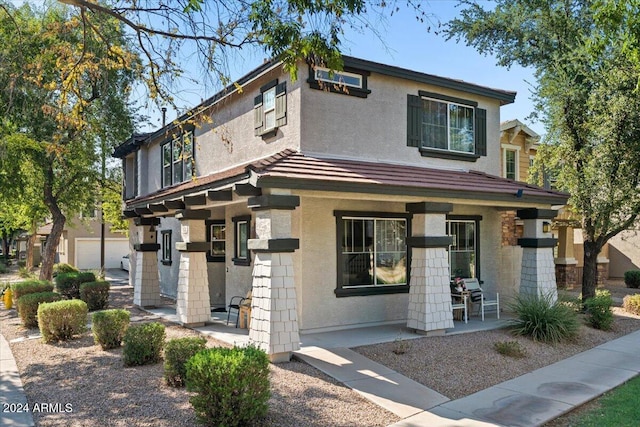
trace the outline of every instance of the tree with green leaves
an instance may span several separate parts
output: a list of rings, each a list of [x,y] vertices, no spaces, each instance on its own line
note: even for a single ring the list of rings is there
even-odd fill
[[[496,55],[499,65],[508,67],[514,64],[535,68],[536,85],[533,89],[538,111],[543,113],[547,134],[540,164],[557,172],[557,187],[572,194],[569,203],[580,220],[584,238],[584,267],[582,294],[585,300],[595,296],[598,254],[609,239],[637,223],[640,210],[640,98],[637,86],[640,73],[639,50],[629,50],[628,41],[638,36],[632,24],[620,27],[615,23],[634,21],[638,25],[638,2],[620,2],[577,0],[497,0],[494,8],[464,0],[460,17],[449,22],[446,32],[449,38],[462,39],[482,53]],[[612,37],[622,31],[627,37]]]
[[[229,63],[239,59],[240,53],[255,48],[255,52],[265,52],[269,57],[282,60],[287,70],[295,76],[298,61],[302,59],[334,69],[342,69],[340,50],[345,28],[351,28],[372,33],[382,39],[378,26],[385,16],[394,14],[401,7],[407,7],[414,11],[418,20],[430,22],[430,15],[424,10],[422,0],[253,0],[239,1],[217,0],[174,0],[169,2],[156,0],[117,0],[106,3],[89,0],[58,0],[83,12],[88,21],[94,16],[107,15],[120,21],[134,37],[137,51],[149,73],[146,81],[151,99],[175,106],[175,77],[196,79],[204,84],[210,84],[219,89],[232,83],[229,78]],[[193,63],[195,57],[198,61],[200,74],[196,75],[184,65]]]
[[[0,86],[0,105],[6,106],[0,119],[0,149],[3,154],[1,180],[19,183],[1,187],[14,189],[12,197],[25,197],[18,184],[31,175],[39,186],[39,198],[32,203],[43,203],[52,222],[52,230],[46,241],[40,275],[41,279],[51,279],[58,244],[67,218],[95,205],[100,175],[100,141],[106,139],[112,147],[130,135],[132,128],[132,112],[128,99],[132,84],[142,71],[136,55],[131,52],[119,21],[107,16],[94,17],[90,20],[74,9],[62,6],[48,5],[41,9],[25,4],[18,8],[7,5],[0,7]],[[22,168],[23,163],[30,165],[29,171]]]

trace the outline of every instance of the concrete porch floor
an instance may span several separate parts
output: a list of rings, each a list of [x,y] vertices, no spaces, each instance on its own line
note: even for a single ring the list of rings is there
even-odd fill
[[[304,353],[305,349],[322,348],[326,349],[346,347],[353,347],[411,339],[424,338],[426,335],[419,334],[406,327],[406,321],[393,324],[349,328],[320,332],[300,334],[301,346],[300,352]],[[247,329],[236,328],[236,312],[231,313],[227,326],[227,312],[211,312],[211,321],[203,326],[191,328],[201,333],[210,336],[228,344],[241,346],[249,344],[249,333]],[[501,319],[496,319],[494,312],[485,315],[484,323],[479,317],[471,316],[466,324],[461,321],[454,321],[454,328],[445,330],[445,335],[451,335],[497,329],[507,326],[510,317],[501,312]],[[162,307],[145,309],[146,311],[166,320],[179,323],[176,313],[175,305],[167,305]]]

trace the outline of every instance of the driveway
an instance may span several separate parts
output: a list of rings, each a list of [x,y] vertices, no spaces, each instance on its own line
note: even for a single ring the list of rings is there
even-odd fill
[[[129,272],[119,269],[106,269],[105,274],[105,280],[109,281],[112,286],[129,286]]]

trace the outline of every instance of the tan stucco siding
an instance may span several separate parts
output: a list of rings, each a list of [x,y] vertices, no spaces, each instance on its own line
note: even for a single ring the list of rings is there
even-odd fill
[[[493,174],[499,174],[499,126],[500,118],[498,101],[486,98],[373,73],[368,80],[368,88],[372,91],[366,99],[335,93],[312,89],[306,86],[302,93],[304,109],[302,113],[302,151],[306,152],[376,161],[395,162],[424,166],[447,167],[478,170]],[[420,90],[427,91],[478,102],[478,106],[487,110],[487,155],[474,162],[441,159],[421,156],[417,148],[407,146],[407,94],[417,95]]]

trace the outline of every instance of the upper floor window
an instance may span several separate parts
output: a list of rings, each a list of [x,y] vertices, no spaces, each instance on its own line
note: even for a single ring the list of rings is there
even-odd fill
[[[287,109],[286,98],[286,81],[279,84],[277,79],[262,86],[260,90],[260,94],[254,98],[254,134],[257,136],[273,136],[278,128],[286,124],[286,113]]]
[[[321,81],[333,84],[342,85],[355,88],[363,88],[363,76],[359,74],[342,71],[332,71],[326,68],[320,67],[315,68],[315,78],[317,81]]]
[[[194,160],[193,156],[194,148],[194,139],[192,130],[187,132],[162,145],[162,187],[166,187],[171,185],[180,183],[192,179],[194,172]]]
[[[470,161],[474,161],[481,156],[486,156],[486,110],[477,108],[477,102],[428,92],[420,91],[419,96],[408,95],[408,135],[407,145],[419,148],[423,156],[428,156]]]
[[[363,98],[366,98],[372,92],[367,88],[370,72],[347,67],[343,70],[333,70],[323,67],[315,67],[309,66],[309,77],[307,81],[311,88]]]
[[[519,180],[519,167],[520,147],[514,145],[506,144],[502,144],[502,176],[508,179]]]

